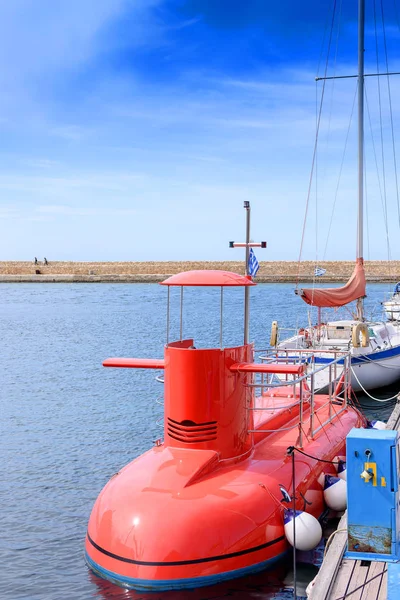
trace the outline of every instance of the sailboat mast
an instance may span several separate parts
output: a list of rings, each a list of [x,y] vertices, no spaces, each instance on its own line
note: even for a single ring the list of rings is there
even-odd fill
[[[358,208],[357,231],[357,259],[363,259],[363,198],[364,176],[364,41],[365,19],[365,0],[359,0],[358,7]],[[363,298],[357,299],[357,319],[363,321]]]

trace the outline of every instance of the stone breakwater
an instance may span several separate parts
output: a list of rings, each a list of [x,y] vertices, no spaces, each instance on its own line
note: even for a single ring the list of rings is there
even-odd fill
[[[47,266],[40,262],[35,266],[33,262],[15,261],[0,261],[0,282],[160,282],[170,275],[184,271],[196,269],[212,269],[225,270],[243,273],[244,266],[243,261],[234,261],[214,262],[210,261],[186,262],[84,262],[50,261]],[[311,262],[304,262],[300,263],[288,261],[262,261],[257,276],[257,282],[313,282],[315,263]],[[400,261],[367,261],[365,264],[367,281],[374,282],[394,282],[400,279]],[[350,276],[354,267],[354,261],[332,261],[317,263],[327,271],[323,276],[316,278],[319,282],[345,282]]]

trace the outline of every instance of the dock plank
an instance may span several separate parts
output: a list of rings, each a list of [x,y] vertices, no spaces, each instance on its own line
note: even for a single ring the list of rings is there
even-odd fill
[[[386,426],[386,429],[399,430],[400,424],[400,399],[398,396],[397,402],[394,409],[391,414]]]
[[[326,598],[333,599],[341,598],[346,596],[349,591],[355,587],[352,583],[353,578],[356,567],[356,561],[343,560],[340,565],[335,579],[333,583],[332,590]],[[317,595],[314,597],[319,600],[319,596]]]
[[[386,563],[384,562],[375,562],[377,561],[371,563],[367,579],[371,581],[365,586],[364,591],[361,597],[361,600],[379,600],[380,597],[383,580],[386,580],[386,571],[385,573]],[[376,576],[380,575],[380,577]]]
[[[327,551],[310,595],[310,600],[326,600],[330,597],[330,593],[338,572],[347,543],[347,510],[339,522],[337,531]]]
[[[347,592],[353,600],[361,600],[363,593],[365,590],[364,584],[367,582],[371,563],[369,561],[366,566],[362,561],[350,561],[355,563],[355,567],[353,571],[352,577],[349,583],[348,592]],[[376,600],[371,597],[369,597],[369,600]]]
[[[388,594],[388,575],[387,570],[383,575],[381,582],[381,586],[380,587],[378,600],[387,600]]]

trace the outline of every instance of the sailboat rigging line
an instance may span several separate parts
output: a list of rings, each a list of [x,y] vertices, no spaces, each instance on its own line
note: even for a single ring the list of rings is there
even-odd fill
[[[321,98],[318,116],[316,132],[314,143],[312,163],[309,181],[306,204],[302,233],[299,256],[296,283],[296,288],[297,290],[300,277],[300,265],[304,241],[307,218],[312,184],[317,151],[319,132],[321,121],[323,101],[326,83],[324,80],[322,89]],[[332,41],[333,29],[336,10],[336,0],[334,2],[329,39],[327,56],[325,64],[325,77],[327,72],[331,45]]]
[[[315,253],[315,264],[313,280],[313,285],[315,288],[317,276],[316,276],[319,259],[319,245],[318,234],[319,230],[318,211],[318,198],[320,197],[323,204],[324,190],[324,184],[326,168],[326,164],[325,164],[322,182],[322,191],[318,192],[318,180],[317,165],[316,163],[315,186],[315,237],[316,235],[315,244],[316,248]],[[336,74],[339,43],[339,38],[341,23],[343,0],[340,0],[340,3],[338,12],[337,25],[335,49],[333,63],[333,73]],[[335,80],[332,85],[329,104],[329,112],[328,131],[326,141],[326,146],[329,145],[331,130],[332,111],[335,88]],[[318,84],[316,80],[316,125],[317,123],[317,108],[318,88]],[[325,246],[325,250],[323,259],[325,259],[326,245]],[[316,162],[318,158],[318,154],[317,152]]]
[[[396,19],[397,25],[400,32],[400,21],[397,7],[397,3],[396,0],[394,0],[393,5],[394,3],[394,8]]]
[[[325,24],[322,42],[321,46],[320,51],[317,69],[317,74],[319,73],[323,57],[324,50],[327,33],[329,22],[329,11],[326,12]]]
[[[368,362],[372,362],[378,367],[385,369],[394,370],[394,371],[398,370],[398,366],[385,365],[384,363],[380,362],[374,361],[368,357],[369,356],[364,355],[362,361],[364,363]]]
[[[367,260],[370,260],[370,237],[369,222],[368,199],[367,175],[366,159],[366,155],[364,161],[365,166],[364,173],[364,193],[365,207],[366,227],[367,249]]]
[[[370,128],[372,145],[373,149],[376,170],[377,174],[378,184],[380,194],[382,205],[383,207],[383,198],[381,181],[378,164],[376,149],[372,125],[368,99],[367,88],[366,89],[365,98],[369,124]]]
[[[400,207],[399,196],[398,183],[397,168],[396,151],[394,137],[393,115],[390,82],[389,76],[387,76],[388,99],[389,105],[389,111],[391,127],[392,146],[393,150],[393,155],[395,178],[395,182],[398,213],[399,227],[400,225]],[[388,70],[388,61],[387,44],[385,24],[384,14],[382,0],[381,1],[381,14],[383,30],[384,47],[385,59],[386,70]]]
[[[356,75],[341,75],[322,77],[316,77],[315,80],[317,81],[326,80],[339,79],[358,78],[358,75],[354,74]],[[387,72],[381,73],[377,72],[379,73],[370,73],[364,74],[364,77],[378,77],[385,76],[400,75],[400,72]]]
[[[316,271],[318,264],[318,151],[315,158],[315,259],[313,273],[313,288],[315,287],[316,277]],[[315,97],[316,121],[316,129],[318,125],[318,85],[316,82],[315,89],[316,94]]]
[[[382,209],[384,216],[384,223],[386,235],[387,248],[388,252],[388,263],[389,271],[391,270],[391,266],[390,259],[391,255],[389,233],[387,214],[387,210],[385,210],[385,202],[384,195],[382,192],[382,187],[380,173],[379,169],[375,142],[374,137],[368,100],[367,87],[365,89],[365,97],[368,119],[371,136],[371,139],[374,157],[379,190],[382,207]],[[384,185],[385,191],[387,187]],[[383,172],[383,179],[385,176]]]
[[[386,236],[386,241],[388,257],[390,261],[390,249],[389,238],[388,223],[387,200],[385,166],[385,158],[383,138],[383,131],[382,108],[380,79],[377,79],[378,93],[379,119],[380,125],[381,154],[382,164],[383,190],[384,207],[384,212]],[[375,38],[376,60],[377,71],[379,72],[379,55],[378,42],[377,29],[376,6],[376,0],[375,0],[373,5],[374,7],[374,20]]]
[[[358,5],[358,129],[358,200],[357,223],[357,244],[356,259],[363,261],[363,218],[364,214],[363,207],[363,201],[364,167],[363,163],[364,155],[364,80],[365,65],[364,62],[365,21],[365,0],[359,0]],[[363,297],[358,297],[356,302],[357,312],[357,316],[360,321],[364,321]]]
[[[323,257],[324,261],[326,257],[327,248],[329,241],[333,220],[337,199],[340,184],[344,162],[346,154],[347,147],[351,126],[357,94],[357,88],[356,86],[355,91],[350,118],[346,135],[343,153],[340,167],[339,171],[339,175],[335,192],[334,202],[333,203],[327,236]]]

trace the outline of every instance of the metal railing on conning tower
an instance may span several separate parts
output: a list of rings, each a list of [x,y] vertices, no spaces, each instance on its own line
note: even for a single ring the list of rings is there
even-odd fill
[[[257,395],[253,406],[247,410],[256,411],[275,411],[279,409],[292,409],[299,406],[299,417],[298,422],[285,429],[292,429],[297,426],[299,430],[299,446],[302,447],[304,433],[312,440],[317,433],[347,409],[350,392],[350,352],[327,350],[296,350],[293,357],[293,350],[281,351],[271,350],[259,356],[262,363],[270,363],[271,373],[258,375],[259,379],[254,381],[257,375],[253,376],[252,382],[244,384],[252,388],[261,390],[261,396],[257,397],[264,400],[269,391],[279,390],[279,397],[284,401],[286,389],[288,402],[279,407],[275,404],[270,407],[266,406],[256,406]],[[306,372],[299,376],[288,374],[274,373],[273,365],[298,365],[304,364]],[[310,408],[309,425],[309,431],[304,431],[304,415],[306,408]],[[269,433],[285,430],[281,427],[277,429],[256,429],[248,431],[254,433]],[[329,362],[318,366],[317,358],[326,355]],[[322,422],[319,415],[324,411],[329,416]],[[278,367],[276,372],[283,370]],[[316,395],[320,401],[316,402]],[[325,401],[320,402],[325,397]]]

